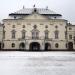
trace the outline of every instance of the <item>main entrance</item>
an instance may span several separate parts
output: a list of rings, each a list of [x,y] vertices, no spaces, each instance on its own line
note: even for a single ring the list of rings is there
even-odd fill
[[[40,44],[37,42],[34,42],[30,43],[30,49],[29,47],[30,51],[39,51],[40,49]]]
[[[68,48],[69,50],[73,50],[73,43],[71,42],[68,43]]]

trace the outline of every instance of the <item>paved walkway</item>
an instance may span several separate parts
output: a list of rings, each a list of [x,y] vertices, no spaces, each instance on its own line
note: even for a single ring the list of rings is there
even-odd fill
[[[0,75],[75,75],[75,52],[0,52]]]

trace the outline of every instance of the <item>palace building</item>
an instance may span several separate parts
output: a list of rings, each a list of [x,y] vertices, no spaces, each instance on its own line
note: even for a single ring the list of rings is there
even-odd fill
[[[2,45],[3,43],[2,49],[11,49],[15,50],[16,49],[31,50],[63,50],[61,49],[65,50],[70,49],[72,50],[75,49],[75,26],[70,24],[67,20],[63,19],[61,14],[59,14],[47,8],[37,8],[33,7],[35,8],[24,8],[16,12],[12,13],[9,14],[8,18],[3,20],[3,34]]]

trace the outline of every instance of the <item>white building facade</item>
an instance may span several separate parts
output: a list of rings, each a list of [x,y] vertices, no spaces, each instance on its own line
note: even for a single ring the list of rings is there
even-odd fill
[[[8,18],[3,20],[4,25],[3,34],[3,45],[4,43],[3,49],[15,49],[13,50],[17,49],[30,50],[60,50],[64,49],[62,50],[71,49],[75,49],[75,41],[74,43],[75,39],[74,40],[75,36],[75,26],[72,26],[67,23],[67,20],[63,19],[62,20],[62,15],[60,14],[58,14],[48,9],[40,8],[24,8],[14,13],[9,14],[9,17]],[[72,30],[69,30],[70,29]]]

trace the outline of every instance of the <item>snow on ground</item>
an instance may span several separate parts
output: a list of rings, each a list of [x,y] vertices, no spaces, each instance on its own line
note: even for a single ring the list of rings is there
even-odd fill
[[[0,52],[0,75],[75,75],[75,52],[20,52],[16,51],[18,52]]]

